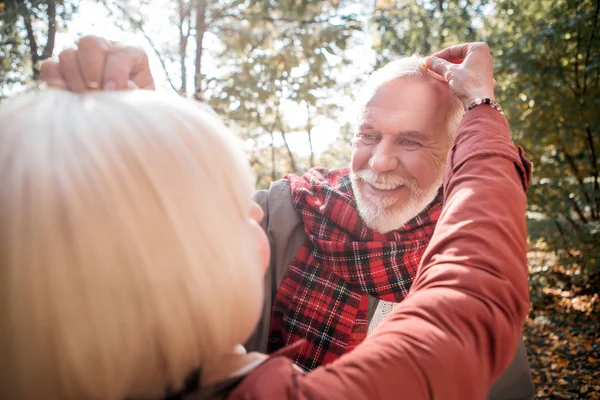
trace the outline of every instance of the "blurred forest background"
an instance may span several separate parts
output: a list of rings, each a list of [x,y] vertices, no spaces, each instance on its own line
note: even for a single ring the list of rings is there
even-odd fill
[[[0,0],[0,101],[38,84],[40,62],[75,44],[80,35],[95,34],[144,47],[149,54],[159,90],[169,90],[210,103],[245,142],[259,188],[289,172],[300,172],[312,166],[341,167],[349,162],[353,95],[371,71],[400,55],[429,54],[450,44],[482,40],[488,42],[495,57],[498,85],[496,95],[505,110],[516,143],[524,147],[534,166],[534,178],[529,193],[530,262],[532,309],[523,332],[527,344],[538,398],[600,399],[600,340],[597,333],[600,327],[600,0],[137,0]]]

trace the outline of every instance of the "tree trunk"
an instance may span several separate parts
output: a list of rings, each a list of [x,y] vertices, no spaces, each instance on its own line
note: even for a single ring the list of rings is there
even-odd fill
[[[178,23],[179,37],[179,53],[180,61],[181,83],[179,94],[185,96],[187,93],[187,78],[186,57],[188,40],[190,33],[190,16],[191,6],[184,1],[186,0],[178,0],[178,5],[179,19]],[[187,22],[187,30],[183,29]]]
[[[54,48],[56,32],[56,3],[54,0],[50,0],[47,2],[48,6],[47,10],[48,22],[48,35],[45,47],[42,55],[40,60],[44,60],[49,58],[52,56]]]
[[[431,54],[431,32],[430,21],[435,21],[434,16],[434,11],[433,9],[430,11],[425,11],[426,14],[421,16],[421,21],[423,25],[422,29],[423,33],[423,42],[422,44],[423,48],[422,50],[423,54]]]
[[[126,7],[120,2],[112,3],[116,9],[120,11],[124,17],[128,20],[130,24],[136,28],[142,33],[146,40],[153,50],[157,57],[165,74],[167,81],[172,89],[176,92],[178,91],[173,82],[167,66],[166,61],[161,52],[158,48],[149,34],[145,31],[142,20],[134,18],[128,11]],[[104,2],[105,7],[110,13],[114,15],[114,10],[112,10],[108,3]]]
[[[290,161],[290,165],[294,173],[298,171],[296,163],[295,158],[287,141],[287,139],[283,130],[281,130],[281,135],[288,154]]]
[[[309,165],[311,168],[314,167],[314,153],[311,133],[313,128],[312,119],[309,103],[306,103],[307,115],[307,125],[306,129],[307,129],[309,148],[310,150]]]
[[[39,69],[37,68],[38,58],[39,60],[38,52],[38,48],[33,29],[31,21],[30,11],[24,3],[21,13],[23,19],[27,34],[27,39],[28,39],[32,65],[32,72],[34,80],[39,80]]]
[[[285,132],[284,126],[281,120],[281,116],[279,105],[278,103],[277,107],[277,112],[275,121],[273,125],[272,132],[276,126],[279,126],[281,136],[288,154],[289,159],[291,168],[292,168],[293,172],[297,172],[297,167],[294,155],[290,147],[286,137]]]
[[[206,29],[205,19],[207,7],[207,0],[196,0],[196,46],[194,88],[194,97],[199,100],[202,100],[202,79],[203,81],[201,65],[203,52],[203,39]]]
[[[439,0],[438,3],[439,10],[440,14],[441,22],[439,34],[438,49],[442,49],[444,46],[445,40],[445,36],[444,31],[446,27],[446,17],[444,14],[444,0]],[[430,53],[425,53],[428,54]]]
[[[592,132],[589,124],[586,124],[586,134],[589,150],[592,168],[593,178],[593,192],[594,204],[590,206],[592,210],[592,214],[595,219],[600,219],[600,172],[597,159],[594,143]]]
[[[277,177],[276,168],[276,151],[275,140],[273,130],[270,131],[271,143],[270,145],[271,149],[271,161],[272,169],[271,174],[272,182],[276,181]]]
[[[31,15],[31,11],[24,2],[21,8],[21,15],[23,19],[27,34],[27,37],[29,44],[32,66],[31,64],[33,80],[38,81],[40,78],[39,62],[51,57],[53,52],[56,32],[56,4],[55,0],[47,0],[47,12],[48,34],[46,44],[41,54],[40,54],[32,24]]]

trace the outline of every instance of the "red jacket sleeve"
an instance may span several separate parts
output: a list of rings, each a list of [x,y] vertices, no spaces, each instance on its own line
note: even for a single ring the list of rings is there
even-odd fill
[[[449,155],[444,182],[445,203],[444,208],[409,295],[365,342],[333,363],[304,375],[282,366],[283,360],[271,360],[250,376],[247,388],[269,387],[279,393],[278,398],[335,399],[484,399],[491,385],[510,362],[517,346],[519,333],[529,308],[528,279],[526,260],[527,235],[525,222],[526,190],[529,181],[530,165],[513,145],[505,118],[492,108],[481,106],[469,111],[459,127],[454,147]],[[245,398],[265,398],[256,393]]]

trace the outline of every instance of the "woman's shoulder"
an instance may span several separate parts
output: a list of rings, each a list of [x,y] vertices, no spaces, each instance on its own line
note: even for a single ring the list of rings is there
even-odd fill
[[[292,358],[296,356],[303,345],[305,341],[301,340],[274,353],[265,361],[245,376],[227,398],[232,400],[241,399],[271,399],[302,398],[296,393],[297,387],[295,384],[296,379],[304,375],[303,371],[299,367],[294,364]]]

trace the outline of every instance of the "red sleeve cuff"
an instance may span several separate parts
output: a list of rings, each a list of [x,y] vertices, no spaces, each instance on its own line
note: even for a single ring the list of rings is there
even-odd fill
[[[522,148],[516,148],[511,140],[509,127],[505,116],[489,106],[478,106],[467,112],[460,123],[454,143],[448,157],[449,167],[443,184],[466,162],[472,157],[503,157],[513,161],[520,176],[524,190],[528,189],[531,179],[532,163],[526,159]]]

